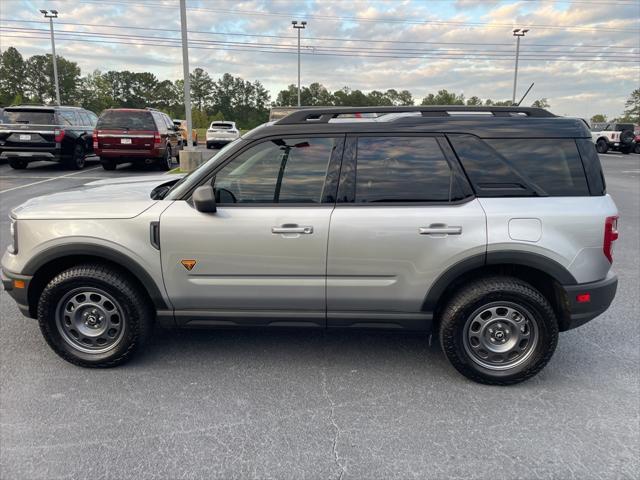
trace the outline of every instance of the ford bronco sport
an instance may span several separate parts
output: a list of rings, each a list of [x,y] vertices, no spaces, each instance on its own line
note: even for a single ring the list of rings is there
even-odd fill
[[[618,279],[611,270],[613,244],[617,238],[617,208],[606,190],[599,159],[584,121],[559,117],[536,107],[427,107],[314,108],[298,110],[277,121],[260,126],[219,151],[212,159],[186,177],[105,180],[26,202],[11,212],[13,242],[2,259],[3,284],[25,315],[37,319],[47,343],[64,359],[84,367],[108,367],[126,362],[150,334],[154,322],[181,327],[292,327],[407,329],[436,334],[447,357],[458,371],[477,382],[506,385],[522,381],[538,373],[552,357],[560,332],[580,326],[607,310],[615,294]],[[378,113],[369,121],[353,117],[354,113]]]

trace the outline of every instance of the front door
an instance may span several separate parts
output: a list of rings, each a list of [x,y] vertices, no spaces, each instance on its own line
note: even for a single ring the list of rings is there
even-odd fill
[[[325,324],[325,302],[326,254],[330,219],[333,208],[337,181],[331,173],[342,152],[343,138],[292,138],[288,137],[261,141],[244,150],[218,170],[212,180],[218,204],[216,213],[200,213],[185,200],[175,201],[163,214],[160,221],[160,241],[164,280],[168,294],[176,310],[176,316],[193,314],[192,317],[217,318],[232,324],[293,324],[306,321],[321,326]]]

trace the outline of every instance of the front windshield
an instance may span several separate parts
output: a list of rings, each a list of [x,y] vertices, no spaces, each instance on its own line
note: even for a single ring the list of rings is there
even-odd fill
[[[224,157],[225,153],[239,143],[243,141],[242,138],[238,138],[229,143],[221,149],[211,158],[196,169],[186,175],[173,185],[171,189],[167,193],[164,199],[173,200],[178,198],[191,187],[188,186],[198,182],[210,172],[214,164]]]

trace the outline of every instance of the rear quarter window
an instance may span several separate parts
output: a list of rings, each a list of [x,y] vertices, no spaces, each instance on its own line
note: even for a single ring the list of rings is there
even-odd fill
[[[141,130],[149,130],[154,131],[156,130],[156,126],[150,112],[142,111],[107,111],[102,114],[98,120],[97,127],[99,129],[118,129]]]
[[[547,141],[536,139],[482,139],[469,135],[451,135],[450,141],[478,195],[487,197],[496,196],[532,196],[537,195],[560,196],[586,196],[590,194],[581,159],[574,139],[555,139]]]

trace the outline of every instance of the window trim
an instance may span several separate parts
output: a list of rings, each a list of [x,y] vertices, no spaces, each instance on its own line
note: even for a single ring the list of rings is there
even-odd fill
[[[273,135],[257,139],[245,145],[239,150],[231,154],[218,165],[182,198],[192,205],[192,194],[199,187],[210,183],[219,171],[235,160],[246,151],[262,143],[266,143],[275,139],[304,138],[334,138],[337,142],[329,159],[322,190],[322,197],[320,203],[307,203],[295,202],[273,203],[262,202],[250,203],[225,204],[221,203],[217,205],[222,208],[266,208],[273,207],[284,208],[288,207],[295,208],[304,207],[308,208],[331,207],[335,206],[340,171],[345,145],[345,134],[295,134]]]
[[[467,203],[475,198],[474,192],[469,184],[466,195],[461,185],[468,184],[468,180],[464,176],[463,172],[455,157],[452,157],[453,152],[448,145],[445,135],[441,133],[404,132],[397,131],[395,132],[372,132],[347,134],[346,139],[337,197],[336,207],[362,207],[366,208],[379,207],[405,207],[428,206],[458,205]],[[359,203],[355,202],[355,193],[357,173],[357,159],[358,141],[359,137],[386,137],[403,138],[408,137],[435,138],[439,148],[451,171],[450,183],[449,200],[432,200],[388,202],[367,202]],[[462,197],[457,200],[452,200],[455,191]]]

